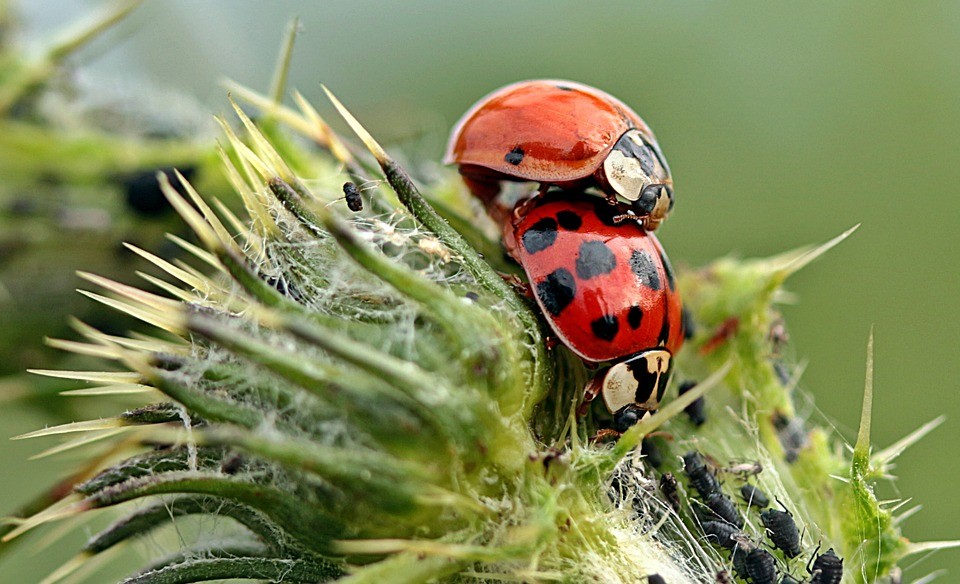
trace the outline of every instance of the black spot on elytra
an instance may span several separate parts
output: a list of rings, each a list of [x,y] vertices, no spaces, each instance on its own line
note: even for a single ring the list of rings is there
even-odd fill
[[[572,274],[564,268],[559,268],[552,272],[542,281],[537,284],[536,289],[537,297],[548,312],[555,317],[559,315],[572,301],[576,294],[576,283]]]
[[[555,242],[557,235],[557,221],[549,217],[545,217],[534,223],[522,236],[522,244],[527,253],[534,254],[550,247]]]
[[[661,249],[658,254],[663,265],[667,280],[668,285],[670,290],[673,291],[675,290],[675,278],[673,270],[671,265],[668,259]]]
[[[525,155],[524,150],[518,145],[505,155],[504,160],[508,163],[515,166],[519,165],[522,161]]]
[[[635,330],[639,328],[641,324],[643,316],[643,310],[638,306],[635,305],[630,307],[627,314],[627,321],[630,327]]]
[[[666,314],[664,314],[662,327],[660,332],[658,336],[658,343],[665,346],[669,340],[670,336],[670,328],[669,319]]]
[[[611,272],[616,266],[616,258],[614,254],[604,242],[600,241],[586,241],[581,244],[575,264],[577,276],[582,279],[587,280]]]
[[[596,319],[591,322],[591,330],[596,337],[602,340],[611,341],[615,338],[619,329],[618,319],[615,315],[609,314]]]
[[[640,284],[648,287],[654,290],[661,290],[661,284],[656,265],[651,257],[647,252],[640,250],[635,250],[631,253],[630,262],[630,266]]]
[[[582,225],[582,221],[579,215],[573,211],[565,210],[557,213],[556,217],[560,227],[569,231],[577,231]]]

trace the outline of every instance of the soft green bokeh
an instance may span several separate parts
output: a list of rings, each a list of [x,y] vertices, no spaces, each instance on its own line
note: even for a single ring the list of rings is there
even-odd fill
[[[659,233],[675,263],[697,266],[726,253],[760,257],[828,238],[861,221],[860,232],[790,282],[801,303],[786,311],[796,358],[810,361],[802,384],[852,443],[859,413],[866,341],[870,324],[876,325],[876,382],[874,442],[883,447],[936,415],[948,414],[948,422],[899,461],[897,491],[881,486],[881,498],[910,497],[925,508],[904,525],[907,536],[917,540],[957,538],[960,510],[950,488],[960,477],[952,458],[960,437],[959,361],[955,353],[960,341],[960,162],[960,4],[924,2],[777,3],[661,2],[363,2],[340,0],[320,3],[180,0],[148,3],[82,55],[92,75],[130,88],[145,80],[206,99],[217,112],[226,108],[218,81],[223,75],[265,89],[287,19],[297,13],[304,21],[289,82],[314,103],[323,103],[319,82],[329,85],[378,138],[402,142],[409,158],[439,158],[447,129],[476,98],[503,84],[532,76],[568,78],[602,87],[634,107],[656,131],[677,180],[678,207]],[[20,462],[33,445],[2,446],[5,505],[23,501],[52,465]],[[31,1],[28,14],[38,37],[70,16],[60,1]],[[960,553],[942,552],[905,573],[906,582],[941,567],[960,574]],[[18,410],[0,412],[3,435],[29,430]],[[34,560],[19,561],[37,575],[52,568]],[[70,9],[82,13],[82,3],[71,3]]]

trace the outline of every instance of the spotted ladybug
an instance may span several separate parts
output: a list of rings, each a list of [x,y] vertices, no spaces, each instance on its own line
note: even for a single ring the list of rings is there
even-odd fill
[[[639,116],[619,100],[600,90],[578,83],[556,80],[530,80],[509,85],[481,98],[457,123],[449,141],[445,158],[447,164],[456,164],[469,189],[493,210],[501,181],[539,182],[543,193],[550,185],[566,189],[598,187],[612,203],[621,203],[634,214],[618,213],[617,221],[634,218],[653,231],[667,216],[673,205],[673,183],[667,163],[651,130]]]
[[[621,432],[658,408],[671,373],[673,358],[683,343],[682,307],[671,266],[656,237],[634,222],[614,222],[615,210],[600,199],[590,199],[574,193],[552,193],[533,200],[505,233],[506,248],[526,272],[533,294],[545,318],[561,342],[589,364],[612,364],[600,370],[586,389],[585,402],[599,395],[614,420],[614,431]]]

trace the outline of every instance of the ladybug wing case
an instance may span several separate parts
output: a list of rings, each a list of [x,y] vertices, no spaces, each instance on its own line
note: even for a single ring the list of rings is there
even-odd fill
[[[515,255],[527,274],[536,299],[545,317],[562,342],[587,362],[604,362],[622,358],[659,346],[675,354],[682,342],[681,304],[669,263],[656,238],[631,221],[618,223],[613,220],[615,209],[599,199],[595,200],[580,198],[551,197],[546,199],[520,219],[515,228]]]

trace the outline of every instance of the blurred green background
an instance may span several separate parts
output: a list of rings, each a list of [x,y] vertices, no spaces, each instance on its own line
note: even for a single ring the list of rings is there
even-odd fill
[[[332,118],[318,85],[323,81],[383,141],[400,145],[409,158],[439,159],[449,127],[473,101],[495,88],[523,78],[568,78],[600,87],[634,107],[655,130],[675,176],[677,201],[674,214],[658,233],[676,264],[698,266],[722,255],[763,256],[828,239],[859,222],[863,225],[851,239],[794,277],[789,286],[800,302],[784,309],[797,361],[810,361],[801,384],[817,402],[800,406],[804,414],[822,410],[849,442],[855,439],[863,381],[866,340],[872,324],[876,330],[874,443],[884,447],[937,415],[947,414],[947,422],[897,462],[897,486],[880,485],[881,498],[905,497],[925,507],[902,527],[913,540],[960,538],[960,507],[951,488],[960,481],[960,466],[952,462],[960,442],[960,357],[960,160],[960,3],[816,2],[481,2],[326,0],[322,2],[170,1],[149,1],[73,60],[81,76],[105,93],[158,87],[194,96],[214,112],[226,112],[225,91],[217,84],[224,76],[263,90],[269,84],[280,39],[291,15],[303,19],[289,81]],[[0,446],[4,508],[23,502],[62,467],[56,461],[22,462],[41,446],[20,442]],[[39,41],[102,2],[33,0],[20,6],[27,42]],[[906,582],[943,567],[960,575],[960,552],[942,552],[930,558],[911,558],[904,567]],[[55,421],[6,405],[0,415],[1,434],[14,435]],[[55,566],[33,557],[10,562],[25,575],[12,581],[32,581]],[[64,543],[63,559],[77,548]],[[91,268],[78,257],[75,268]]]

